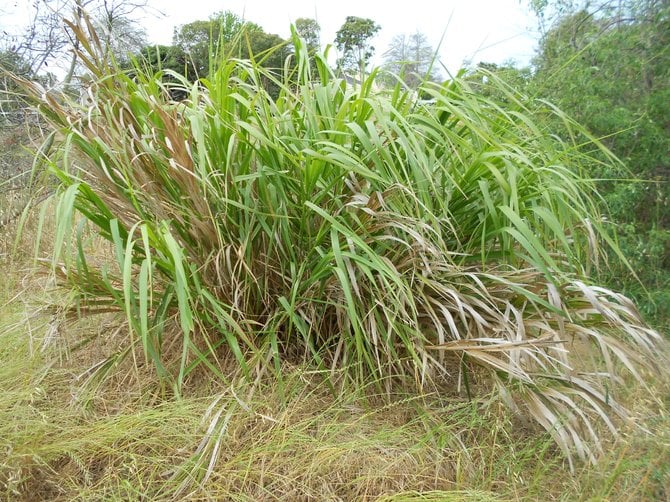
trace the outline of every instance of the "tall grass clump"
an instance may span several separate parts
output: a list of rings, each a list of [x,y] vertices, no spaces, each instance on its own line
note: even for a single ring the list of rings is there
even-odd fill
[[[103,61],[95,33],[72,25],[81,40],[81,59],[93,77],[85,105],[24,83],[60,137],[60,147],[51,159],[51,171],[59,180],[54,271],[79,293],[78,312],[125,311],[131,331],[127,347],[97,369],[108,369],[139,345],[163,381],[178,394],[198,367],[224,379],[234,379],[224,363],[233,359],[240,373],[252,380],[269,373],[281,381],[284,364],[304,360],[326,374],[345,375],[350,381],[411,382],[420,389],[459,390],[469,394],[495,385],[508,406],[525,411],[548,430],[567,454],[592,460],[599,447],[598,419],[614,432],[617,419],[630,416],[615,400],[615,390],[627,372],[644,384],[644,369],[657,368],[664,350],[658,333],[646,327],[629,299],[589,282],[590,267],[598,264],[600,241],[612,247],[593,199],[593,186],[580,172],[581,146],[562,142],[543,127],[542,113],[558,115],[569,129],[579,127],[548,104],[536,103],[532,112],[517,93],[501,85],[505,106],[479,95],[458,77],[442,85],[426,84],[423,102],[399,87],[386,93],[375,89],[375,72],[355,87],[335,77],[322,55],[310,66],[305,46],[296,36],[294,59],[286,63],[283,80],[251,61],[227,59],[208,78],[192,84],[173,73],[170,85],[138,69],[128,74]],[[90,258],[87,244],[88,228],[109,242],[113,263]],[[171,102],[168,85],[180,87],[187,99]],[[263,87],[269,80],[281,89],[275,99]]]

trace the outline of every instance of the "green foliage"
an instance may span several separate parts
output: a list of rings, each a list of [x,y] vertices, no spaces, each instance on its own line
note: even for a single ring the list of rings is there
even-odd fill
[[[249,33],[262,30],[258,25],[244,20],[229,10],[212,15],[208,20],[199,20],[183,25],[176,30],[173,39],[173,44],[187,55],[191,66],[189,70],[193,72],[192,80],[209,75],[210,69],[210,62],[217,53],[234,42],[239,41],[243,32]]]
[[[295,22],[295,29],[298,35],[304,40],[308,50],[313,53],[319,50],[320,46],[320,27],[316,20],[308,18],[298,18]]]
[[[273,34],[269,34],[262,31],[252,31],[246,36],[245,40],[240,41],[238,50],[237,57],[251,60],[256,64],[264,68],[265,72],[259,76],[262,85],[274,99],[279,96],[280,90],[280,82],[284,77],[284,71],[289,73],[294,70],[291,64],[285,66],[285,62],[292,49],[284,39],[277,35]]]
[[[61,180],[53,271],[78,292],[80,314],[118,309],[125,313],[132,333],[127,347],[97,368],[104,373],[139,345],[159,376],[179,394],[197,367],[229,381],[221,360],[234,359],[241,375],[251,380],[272,372],[281,385],[286,362],[304,362],[330,376],[342,374],[348,382],[376,382],[390,392],[394,381],[413,382],[419,389],[452,387],[473,395],[480,375],[512,407],[518,406],[550,432],[568,458],[593,459],[601,444],[592,422],[599,417],[614,433],[613,417],[628,418],[628,412],[614,400],[623,367],[642,383],[641,369],[659,364],[664,353],[659,335],[645,326],[628,298],[589,283],[588,270],[600,255],[598,240],[609,240],[592,195],[593,185],[578,174],[586,159],[574,143],[559,141],[531,115],[560,117],[572,131],[580,128],[554,108],[538,102],[531,112],[517,94],[501,85],[509,100],[505,108],[475,92],[463,78],[422,89],[433,101],[427,106],[397,88],[390,96],[373,92],[374,73],[354,88],[334,76],[323,57],[317,56],[318,84],[312,78],[307,46],[295,37],[296,74],[285,84],[254,62],[231,59],[197,85],[180,79],[189,99],[173,103],[163,84],[138,72],[133,79],[104,64],[92,39],[81,28],[73,27],[90,55],[82,59],[95,77],[92,106],[57,100],[24,81],[45,116],[61,132],[63,166],[54,159],[51,171]],[[113,266],[87,257],[85,228],[94,229],[112,248]],[[264,89],[263,78],[273,81],[280,91],[276,100]]]
[[[17,52],[7,49],[0,51],[0,67],[3,71],[10,72],[22,77],[29,78],[33,76],[31,72],[29,63]]]
[[[158,71],[169,70],[178,73],[184,73],[184,67],[187,65],[185,53],[179,47],[175,46],[156,45],[144,47],[140,53],[142,61],[148,65],[150,71]]]
[[[179,81],[172,76],[176,74],[183,75],[188,74],[189,63],[186,55],[180,47],[174,46],[154,45],[156,46],[147,46],[142,49],[134,64],[142,64],[142,71],[148,74],[153,73],[165,83],[169,84]],[[180,100],[186,98],[187,95],[179,85],[170,88],[170,95],[173,100]]]
[[[310,55],[311,72],[312,78],[317,78],[318,72],[315,55],[319,52],[321,47],[320,32],[321,29],[316,20],[308,18],[298,18],[295,23],[295,31],[298,36],[303,39],[309,55]]]
[[[532,83],[532,92],[547,98],[580,122],[620,158],[624,165],[596,161],[588,168],[592,176],[600,179],[598,187],[604,195],[619,233],[621,246],[643,283],[652,293],[652,301],[644,301],[645,310],[662,323],[670,313],[670,304],[665,293],[670,287],[670,168],[668,153],[670,149],[670,131],[667,125],[670,108],[670,7],[667,2],[603,2],[602,8],[576,11],[567,10],[557,23],[545,36],[535,63],[537,71]],[[635,278],[614,263],[608,279],[612,284],[642,299],[646,296]]]
[[[335,42],[340,54],[338,61],[338,68],[344,71],[354,72],[359,74],[363,78],[366,66],[374,53],[374,48],[370,43],[370,39],[382,28],[371,19],[352,16],[348,16],[345,21],[336,34]]]
[[[483,95],[490,98],[494,98],[497,102],[504,103],[509,102],[507,95],[498,83],[501,81],[519,93],[526,94],[531,90],[529,88],[533,78],[533,75],[530,68],[518,68],[512,63],[504,64],[500,65],[492,63],[480,62],[475,68],[468,70],[465,78]],[[488,85],[491,79],[493,79],[493,85]]]
[[[285,41],[277,35],[265,33],[258,25],[245,21],[230,11],[214,14],[208,21],[199,20],[182,26],[175,33],[173,46],[145,47],[138,56],[148,73],[160,71],[164,82],[170,83],[175,81],[174,75],[179,74],[194,82],[211,74],[221,62],[233,58],[252,59],[267,70],[272,78],[263,77],[263,84],[274,97],[279,91],[273,80],[280,79],[284,69],[284,62],[290,51]],[[171,91],[173,97],[180,100],[187,95],[177,87],[173,87]]]

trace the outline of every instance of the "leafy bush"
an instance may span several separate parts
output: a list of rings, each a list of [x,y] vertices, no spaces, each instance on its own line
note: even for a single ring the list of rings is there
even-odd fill
[[[603,276],[603,281],[639,300],[641,308],[651,321],[665,327],[670,326],[670,305],[666,292],[670,287],[670,180],[669,173],[670,129],[667,124],[670,110],[670,3],[643,0],[634,2],[603,2],[567,7],[541,41],[538,55],[535,61],[536,72],[529,84],[529,90],[555,103],[583,125],[621,159],[621,165],[597,161],[587,168],[591,177],[600,179],[598,188],[608,204],[613,221],[618,225],[619,245],[637,273],[637,277],[614,265],[610,274]]]
[[[87,52],[82,59],[94,76],[93,101],[86,106],[44,93],[35,85],[24,83],[62,137],[60,158],[53,157],[51,169],[60,180],[55,270],[80,293],[79,312],[90,313],[116,308],[126,312],[132,335],[120,358],[139,343],[161,377],[178,392],[195,368],[206,367],[222,379],[233,378],[223,370],[223,358],[230,353],[248,379],[270,370],[281,380],[283,362],[304,358],[323,371],[342,367],[353,381],[413,380],[419,388],[452,386],[475,392],[474,375],[497,386],[508,405],[523,407],[551,433],[567,454],[591,459],[600,442],[592,421],[598,417],[615,432],[612,418],[629,416],[612,398],[622,366],[642,381],[639,369],[659,361],[659,335],[644,325],[631,301],[618,294],[588,283],[588,272],[600,255],[598,240],[609,241],[591,197],[593,185],[578,174],[582,158],[575,144],[563,143],[535,123],[520,97],[505,87],[506,109],[475,93],[461,79],[424,88],[432,102],[423,103],[398,88],[387,94],[374,91],[374,73],[356,88],[334,77],[323,56],[317,56],[314,76],[302,41],[295,39],[296,70],[273,100],[260,82],[274,77],[247,60],[226,60],[209,78],[195,84],[180,80],[188,99],[172,103],[169,90],[151,75],[129,77],[101,62],[94,37],[75,27]],[[116,268],[86,256],[85,226],[91,226],[112,245]],[[568,128],[579,128],[549,105],[539,112],[561,116]],[[119,358],[97,368],[108,370]]]

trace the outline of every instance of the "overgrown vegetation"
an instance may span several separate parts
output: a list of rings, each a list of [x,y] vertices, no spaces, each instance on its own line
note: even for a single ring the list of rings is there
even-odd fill
[[[667,324],[670,317],[670,221],[669,217],[670,183],[669,173],[670,131],[667,124],[670,111],[670,8],[669,2],[640,1],[612,4],[599,11],[595,8],[567,12],[545,37],[536,61],[537,73],[534,82],[537,92],[558,105],[604,142],[623,161],[623,168],[595,161],[588,169],[591,176],[602,180],[598,185],[611,211],[611,217],[616,223],[622,249],[631,260],[643,284],[651,294],[650,298],[633,276],[615,264],[607,281],[633,295],[641,302],[647,314],[659,324]]]
[[[61,291],[45,283],[43,274],[31,272],[30,259],[2,256],[0,340],[0,497],[10,500],[175,500],[231,499],[236,500],[454,500],[487,501],[529,499],[594,500],[663,500],[669,493],[668,417],[663,411],[644,417],[651,435],[637,428],[626,429],[625,439],[612,443],[605,439],[606,448],[597,465],[578,465],[574,474],[569,471],[549,434],[511,414],[487,395],[469,400],[463,396],[407,393],[379,396],[374,387],[347,386],[335,395],[320,375],[306,366],[286,366],[283,392],[268,378],[257,389],[242,383],[231,389],[216,379],[201,379],[190,383],[182,400],[164,400],[155,394],[155,377],[147,366],[127,364],[121,367],[96,390],[83,386],[99,363],[129,336],[117,315],[100,316],[73,325],[62,318],[64,312],[42,307],[46,304],[66,304]],[[634,393],[624,396],[625,402],[635,409],[653,410],[655,406]],[[33,244],[29,233],[20,245],[30,254]],[[26,223],[29,230],[39,224],[35,215]],[[659,395],[668,395],[667,387],[655,386]]]
[[[250,381],[269,371],[281,382],[284,362],[303,360],[335,376],[342,367],[347,381],[378,380],[390,394],[393,382],[413,380],[418,389],[463,388],[472,395],[474,374],[496,386],[510,407],[520,406],[552,434],[567,456],[593,460],[601,442],[592,425],[599,418],[614,432],[613,417],[628,418],[613,393],[623,369],[643,383],[639,370],[655,367],[664,356],[660,336],[645,326],[631,302],[621,295],[588,283],[588,272],[600,255],[598,241],[604,239],[617,251],[601,225],[588,180],[578,174],[582,155],[576,145],[562,143],[541,129],[509,88],[507,110],[475,93],[461,80],[423,89],[435,102],[424,107],[398,87],[390,96],[373,92],[374,73],[356,89],[335,78],[323,58],[317,56],[318,84],[313,79],[305,45],[295,38],[297,69],[291,81],[277,82],[279,98],[272,98],[260,83],[274,77],[249,61],[226,60],[216,72],[196,85],[180,80],[189,98],[176,104],[153,75],[126,77],[101,57],[95,34],[71,25],[87,52],[79,56],[95,78],[91,105],[57,100],[25,80],[44,115],[63,137],[60,160],[50,167],[64,186],[59,196],[54,268],[65,284],[79,291],[78,314],[124,310],[132,332],[127,345],[99,368],[104,374],[140,344],[163,382],[179,395],[191,374],[202,366],[227,382],[220,358],[233,355],[241,373]],[[111,244],[117,267],[100,264],[86,256],[87,225]],[[547,105],[543,113],[560,115],[568,127],[579,127]],[[586,352],[593,362],[580,362]]]
[[[670,94],[670,39],[670,6],[667,1],[648,0],[587,2],[568,0],[555,0],[547,2],[531,2],[545,18],[545,31],[531,70],[482,63],[471,77],[482,82],[492,72],[526,94],[550,101],[576,120],[594,137],[599,138],[621,161],[613,162],[594,151],[592,161],[584,166],[606,203],[608,215],[619,237],[619,244],[637,274],[631,274],[614,256],[609,261],[609,268],[602,271],[601,280],[635,299],[647,319],[666,330],[670,323],[670,306],[668,294],[670,287],[670,232],[668,225],[670,131],[668,125]],[[482,92],[502,97],[495,86],[483,85]],[[567,140],[569,135],[556,129]]]
[[[629,298],[596,284],[604,260],[626,262],[611,234],[589,174],[595,164],[605,170],[619,162],[587,131],[551,103],[527,98],[488,71],[485,88],[470,75],[440,84],[425,82],[417,94],[401,86],[379,91],[376,71],[351,86],[328,66],[326,57],[293,34],[292,55],[279,72],[264,66],[288,46],[264,51],[261,60],[236,59],[224,42],[207,77],[198,80],[169,69],[153,74],[161,54],[128,70],[117,67],[89,24],[69,24],[77,39],[77,59],[91,76],[87,102],[45,91],[30,79],[17,79],[54,129],[47,162],[60,187],[36,219],[24,211],[17,235],[5,234],[3,249],[27,249],[52,258],[49,272],[28,271],[22,253],[0,253],[7,279],[0,300],[7,314],[0,324],[0,449],[0,484],[4,497],[88,499],[294,499],[491,500],[530,497],[657,499],[668,495],[666,342],[646,325]]]

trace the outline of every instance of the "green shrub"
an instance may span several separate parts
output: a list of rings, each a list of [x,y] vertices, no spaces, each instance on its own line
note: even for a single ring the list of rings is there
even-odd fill
[[[334,76],[322,55],[311,67],[302,41],[294,40],[296,69],[274,100],[260,84],[273,76],[249,61],[225,60],[209,78],[195,84],[180,80],[188,99],[174,103],[160,79],[138,73],[132,78],[98,60],[95,39],[77,29],[87,52],[82,59],[95,78],[90,106],[57,99],[26,82],[44,114],[63,136],[59,155],[53,158],[51,169],[60,180],[55,270],[80,293],[79,312],[90,313],[117,308],[126,313],[132,334],[123,356],[138,342],[165,382],[171,382],[177,394],[193,369],[204,366],[226,380],[221,358],[230,353],[248,379],[268,370],[281,380],[282,362],[304,358],[323,371],[342,367],[353,381],[413,380],[418,387],[454,385],[474,393],[473,375],[485,375],[511,406],[522,406],[552,434],[566,453],[592,459],[600,441],[592,423],[598,417],[615,432],[612,418],[629,416],[612,398],[622,366],[641,381],[640,368],[659,360],[659,335],[644,325],[630,300],[588,282],[589,271],[600,255],[597,242],[608,239],[593,201],[593,185],[578,174],[582,158],[577,145],[561,142],[533,120],[521,97],[505,87],[506,108],[474,92],[460,79],[422,89],[432,100],[423,103],[398,88],[388,93],[374,91],[375,73],[355,88]],[[83,240],[87,225],[112,244],[117,268],[88,258]],[[573,130],[579,128],[551,106],[540,103],[534,113],[556,114]],[[169,350],[180,347],[176,364]],[[179,331],[168,328],[176,319]]]

